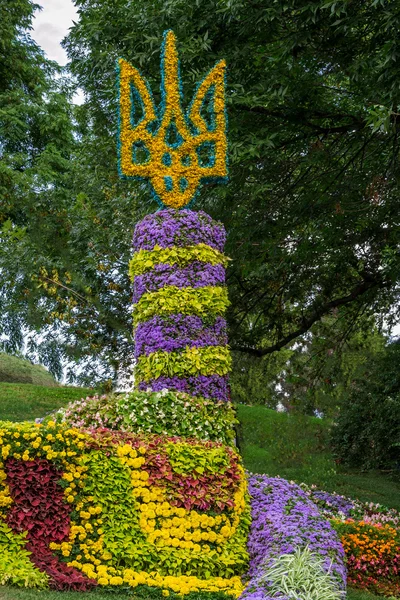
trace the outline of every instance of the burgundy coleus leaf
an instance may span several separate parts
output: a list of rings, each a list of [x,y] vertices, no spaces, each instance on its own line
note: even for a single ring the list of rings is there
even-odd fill
[[[57,590],[67,590],[86,591],[97,585],[95,581],[90,580],[76,569],[69,567],[50,551],[49,546],[51,542],[60,543],[68,538],[70,527],[70,519],[71,507],[65,502],[63,490],[59,483],[62,473],[49,461],[42,459],[37,459],[33,461],[18,461],[14,459],[8,459],[4,465],[11,496],[14,502],[8,512],[6,520],[11,529],[15,532],[27,531],[27,548],[31,553],[31,559],[35,566],[48,574],[50,581],[50,587]]]

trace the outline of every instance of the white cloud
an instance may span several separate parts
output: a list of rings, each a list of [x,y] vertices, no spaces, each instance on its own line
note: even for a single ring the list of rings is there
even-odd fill
[[[72,0],[39,0],[42,10],[36,12],[33,25],[32,37],[40,46],[45,52],[48,58],[57,62],[61,65],[65,65],[68,59],[65,51],[61,46],[61,41],[67,34],[69,30],[78,19],[77,12]],[[84,100],[83,91],[78,89],[72,100],[75,104],[81,104]]]
[[[61,45],[61,41],[67,34],[69,29],[78,18],[76,8],[71,0],[38,0],[43,10],[37,11],[33,23],[33,27],[32,36],[35,40],[42,48],[50,59],[56,61],[61,65],[65,65],[67,61],[67,57],[65,52]]]

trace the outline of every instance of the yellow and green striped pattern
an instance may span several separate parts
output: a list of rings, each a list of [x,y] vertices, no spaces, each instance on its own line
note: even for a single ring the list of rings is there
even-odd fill
[[[136,276],[151,270],[156,264],[166,264],[175,265],[178,267],[185,267],[194,261],[198,261],[214,265],[221,264],[226,267],[229,260],[226,256],[217,250],[205,244],[199,244],[194,246],[184,247],[178,247],[162,248],[156,245],[152,250],[141,250],[134,255],[130,262],[129,271],[132,280]]]
[[[155,315],[163,316],[178,313],[203,317],[216,316],[223,315],[229,305],[228,293],[226,287],[216,286],[208,286],[201,288],[195,288],[189,287],[183,288],[179,288],[175,286],[166,286],[155,292],[151,292],[143,294],[139,301],[135,306],[133,315],[134,325],[148,320]]]
[[[152,380],[161,376],[170,377],[175,377],[205,375],[205,376],[214,374],[222,376],[227,375],[231,369],[231,356],[228,346],[208,346],[206,347],[187,347],[181,351],[175,351],[171,352],[161,351],[154,352],[148,355],[141,355],[138,360],[135,371],[135,376],[139,382]]]

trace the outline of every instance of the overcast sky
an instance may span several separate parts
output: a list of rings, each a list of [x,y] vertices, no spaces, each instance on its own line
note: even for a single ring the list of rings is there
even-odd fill
[[[46,53],[49,59],[57,61],[60,65],[65,65],[67,61],[67,56],[60,44],[62,40],[72,25],[72,21],[77,19],[77,13],[72,0],[38,0],[38,4],[42,5],[42,11],[37,11],[33,24],[32,36]]]

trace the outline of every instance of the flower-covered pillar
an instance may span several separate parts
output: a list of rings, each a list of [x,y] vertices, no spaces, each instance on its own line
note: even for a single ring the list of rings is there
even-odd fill
[[[214,221],[204,212],[168,209],[147,216],[136,226],[133,243],[135,253],[131,263],[131,274],[134,284],[134,312],[136,372],[135,381],[140,390],[150,388],[157,391],[165,388],[188,392],[192,395],[228,401],[228,374],[231,363],[224,315],[229,302],[225,282],[225,268],[227,260],[223,253],[225,231],[222,225]]]
[[[191,204],[203,181],[225,181],[227,177],[227,149],[225,103],[225,61],[218,62],[199,85],[188,109],[183,111],[176,38],[171,30],[164,35],[161,65],[162,81],[160,106],[156,106],[148,83],[138,71],[123,59],[119,59],[120,122],[119,133],[119,166],[122,177],[138,177],[149,181],[154,195],[164,210],[148,216],[136,226],[133,243],[134,255],[130,265],[130,272],[134,286],[134,323],[136,360],[135,385],[142,389],[158,390],[166,388],[188,392],[192,395],[225,400],[229,398],[227,378],[231,365],[226,329],[225,312],[229,302],[225,282],[225,268],[228,260],[223,254],[225,231],[222,225],[203,212],[194,212],[185,207]]]

